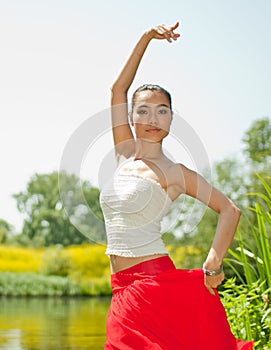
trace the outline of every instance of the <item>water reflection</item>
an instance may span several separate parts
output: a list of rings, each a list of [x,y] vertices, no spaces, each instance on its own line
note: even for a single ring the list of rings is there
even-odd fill
[[[73,350],[85,349],[102,350],[105,340],[105,325],[106,317],[110,302],[110,298],[58,298],[40,299],[0,298],[0,349],[11,350],[46,350],[69,349]]]

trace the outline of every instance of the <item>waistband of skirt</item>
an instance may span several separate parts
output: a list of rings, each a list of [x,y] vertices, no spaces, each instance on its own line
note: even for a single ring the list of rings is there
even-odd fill
[[[176,268],[173,262],[169,257],[170,256],[164,256],[160,257],[147,260],[132,266],[113,275],[116,275],[131,274],[143,272],[150,275],[156,275],[161,273],[167,270],[176,269]]]
[[[145,261],[144,261],[126,269],[111,275],[111,285],[114,292],[121,288],[126,286],[138,279],[141,279],[152,276],[156,276],[166,271],[173,270],[177,270],[172,260],[167,255],[162,257],[155,258]]]

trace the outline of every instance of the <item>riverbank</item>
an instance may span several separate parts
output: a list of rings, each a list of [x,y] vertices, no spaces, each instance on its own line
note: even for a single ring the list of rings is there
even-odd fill
[[[82,296],[86,295],[90,296],[111,295],[109,263],[108,258],[104,253],[105,246],[85,244],[87,245],[63,247],[58,246],[36,249],[28,247],[4,246],[0,246],[0,296],[28,296],[32,297],[41,296]]]
[[[111,289],[108,277],[90,280],[85,280],[81,282],[81,284],[74,282],[70,277],[52,276],[46,276],[35,273],[27,272],[29,273],[22,273],[0,272],[0,296],[17,297],[40,297],[44,296],[48,297],[55,296],[111,296]]]

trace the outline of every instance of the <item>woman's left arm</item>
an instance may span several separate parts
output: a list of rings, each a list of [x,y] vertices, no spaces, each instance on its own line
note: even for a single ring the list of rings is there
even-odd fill
[[[232,201],[221,192],[212,186],[199,174],[183,166],[182,165],[183,176],[184,174],[185,189],[185,193],[199,200],[219,214],[217,226],[213,242],[204,264],[204,268],[207,270],[219,270],[220,267],[233,239],[240,218],[241,212]],[[214,294],[213,288],[215,288],[224,280],[224,274],[222,271],[220,274],[212,276],[205,275],[205,282],[206,286],[211,293]]]

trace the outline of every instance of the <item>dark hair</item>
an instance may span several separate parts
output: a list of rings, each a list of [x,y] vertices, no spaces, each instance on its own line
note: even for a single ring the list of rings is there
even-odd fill
[[[132,96],[132,112],[133,110],[133,109],[137,93],[144,91],[156,91],[164,94],[168,98],[170,107],[170,110],[172,110],[172,102],[170,93],[167,90],[160,86],[155,84],[144,84],[135,90]]]

